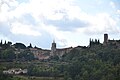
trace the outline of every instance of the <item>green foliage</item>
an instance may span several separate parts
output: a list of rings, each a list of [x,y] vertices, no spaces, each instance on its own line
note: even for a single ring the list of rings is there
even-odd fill
[[[25,49],[27,47],[22,43],[17,43],[13,45],[15,46],[15,48],[21,49]]]
[[[99,41],[95,40],[95,44],[89,47],[85,48],[75,48],[61,57],[61,59],[60,60],[58,56],[55,56],[51,57],[51,60],[47,62],[48,61],[44,62],[46,64],[41,64],[36,62],[32,63],[32,60],[34,60],[34,55],[30,51],[25,45],[21,43],[17,43],[13,46],[15,46],[15,48],[14,48],[10,47],[11,43],[7,44],[0,44],[1,47],[2,45],[2,49],[0,51],[0,59],[3,60],[3,59],[7,61],[12,60],[13,60],[17,57],[19,60],[28,62],[31,61],[29,64],[25,64],[21,62],[23,64],[18,63],[18,64],[9,64],[5,67],[1,65],[0,66],[0,80],[22,80],[22,78],[13,77],[11,76],[7,76],[2,74],[2,70],[6,68],[12,68],[13,66],[19,67],[23,65],[26,67],[24,68],[28,68],[28,76],[47,77],[53,77],[57,80],[57,77],[63,77],[64,79],[65,80],[119,80],[120,78],[120,48],[112,44],[109,45],[111,46],[104,46],[100,44],[98,46],[97,41],[99,44]],[[19,52],[16,56],[15,51],[15,49],[16,47]],[[93,42],[90,43],[93,44]],[[32,47],[32,45],[29,46]],[[23,51],[20,51],[21,50]]]
[[[119,75],[120,77],[120,71],[118,65],[120,66],[120,50],[119,48],[109,47],[104,47],[100,45],[95,45],[90,48],[84,49],[74,49],[69,53],[65,55],[64,54],[63,61],[66,61],[71,63],[71,64],[66,66],[67,68],[65,70],[71,79],[72,78],[74,80],[118,80],[120,79]]]
[[[30,45],[29,44],[28,48],[33,48],[31,42]]]
[[[13,77],[14,76],[4,74],[0,72],[0,80],[14,80],[12,79]]]
[[[4,43],[3,45],[1,40],[0,47],[1,47],[0,50],[0,61],[13,61],[17,60],[22,61],[29,61],[34,60],[34,54],[30,52],[30,50],[26,48],[26,46],[22,43],[17,43],[13,45],[12,46],[12,42],[11,42],[6,43],[5,41],[5,45]]]
[[[34,54],[29,51],[30,50],[26,50],[18,54],[18,59],[22,61],[29,61],[34,60]]]
[[[3,60],[5,60],[10,61],[15,59],[16,57],[16,56],[13,49],[8,48],[8,49],[3,50],[0,54],[0,58]]]
[[[57,67],[53,66],[54,67],[44,66],[39,66],[32,64],[28,67],[28,75],[32,76],[36,76],[49,77],[57,77],[59,75],[59,71],[58,71]]]
[[[50,59],[54,61],[58,61],[59,59],[59,58],[56,54],[55,56],[51,56]]]

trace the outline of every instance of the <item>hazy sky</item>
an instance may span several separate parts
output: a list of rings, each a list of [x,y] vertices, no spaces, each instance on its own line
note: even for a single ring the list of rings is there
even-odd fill
[[[94,38],[100,39],[101,42],[103,42],[103,34],[108,32],[110,40],[111,39],[120,39],[120,0],[0,0],[0,39],[4,40],[11,41],[14,43],[19,42],[21,42],[28,46],[30,42],[31,43],[32,43],[34,47],[35,45],[42,48],[50,48],[52,42],[55,38],[56,44],[57,42],[57,47],[64,47],[81,45],[81,46],[85,45],[86,47],[89,43],[89,39],[91,38],[96,39]]]

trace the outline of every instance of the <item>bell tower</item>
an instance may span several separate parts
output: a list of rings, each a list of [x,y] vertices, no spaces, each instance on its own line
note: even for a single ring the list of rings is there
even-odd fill
[[[104,34],[104,40],[103,44],[106,45],[108,42],[108,34]]]
[[[56,44],[54,39],[51,47],[51,55],[53,56],[55,54],[56,50]]]

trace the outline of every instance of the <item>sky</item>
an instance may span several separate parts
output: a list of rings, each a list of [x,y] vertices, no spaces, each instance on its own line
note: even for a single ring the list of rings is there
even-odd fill
[[[103,40],[103,36],[104,32],[109,34],[109,39],[120,39],[120,0],[0,0],[0,39],[4,41],[10,41],[14,43],[12,44],[19,42],[24,43],[27,47],[31,42],[34,48],[34,46],[36,46],[45,49],[50,49],[52,41],[55,40],[56,43],[58,48],[73,47],[80,45],[78,46],[88,46],[89,44],[89,40],[90,38],[95,39],[99,39],[102,44]]]

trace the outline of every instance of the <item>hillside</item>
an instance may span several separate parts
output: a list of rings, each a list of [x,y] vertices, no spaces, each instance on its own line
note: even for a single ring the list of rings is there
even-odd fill
[[[71,46],[70,48],[58,49],[56,47],[56,42],[52,43],[52,49],[50,50],[44,50],[40,48],[35,47],[34,49],[31,44],[27,48],[24,44],[20,43],[16,43],[12,45],[12,43],[10,42],[6,43],[5,41],[4,45],[1,40],[0,47],[0,72],[0,80],[17,80],[21,79],[30,80],[28,79],[35,80],[33,79],[42,80],[40,79],[47,80],[120,80],[120,40],[108,40],[108,35],[106,34],[104,34],[104,41],[102,45],[99,40],[95,39],[95,41],[90,39],[90,43],[89,46],[79,46],[72,48]],[[27,70],[27,72],[26,74],[20,73],[20,74],[16,74],[12,72],[12,75],[9,75],[9,73],[5,74],[3,74],[3,71],[12,70],[16,69]],[[44,56],[48,56],[47,58]],[[40,56],[39,57],[39,58],[36,57]],[[52,56],[51,54],[52,52]],[[22,74],[22,78],[21,76]]]
[[[119,80],[120,78],[120,48],[116,48],[115,46],[107,46],[105,47],[101,45],[96,45],[90,48],[84,49],[74,49],[69,53],[65,55],[64,54],[63,61],[66,61],[72,63],[69,65],[67,65],[67,67],[65,71],[66,71],[68,77],[72,78],[74,80]]]

